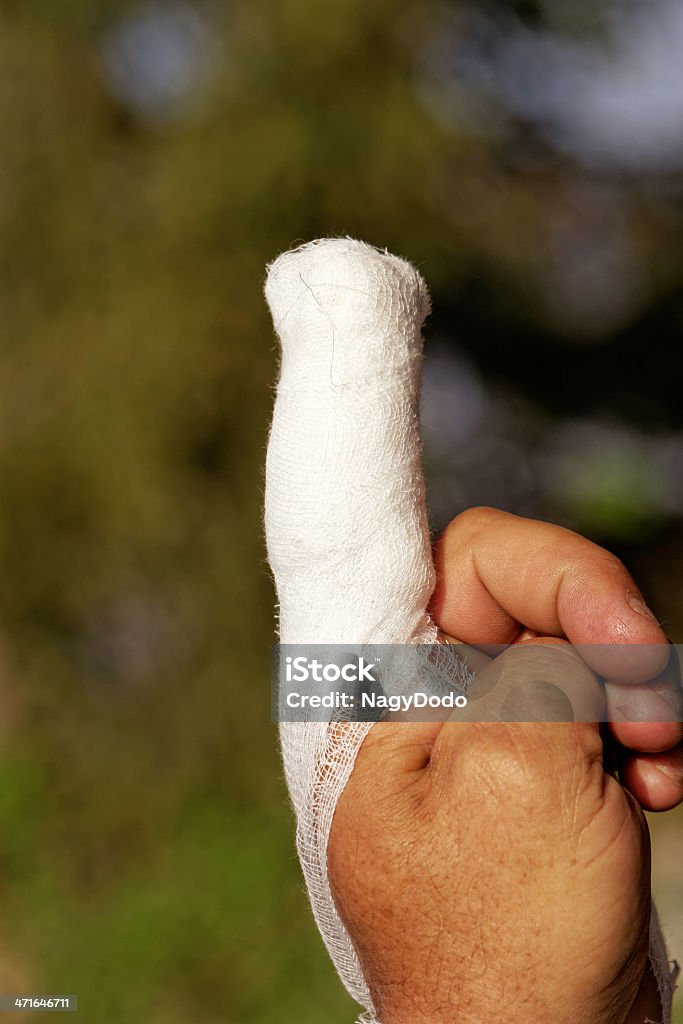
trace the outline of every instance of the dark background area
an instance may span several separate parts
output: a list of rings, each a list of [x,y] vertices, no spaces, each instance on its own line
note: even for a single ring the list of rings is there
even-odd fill
[[[435,307],[427,329],[423,414],[430,504],[434,531],[468,505],[487,503],[576,528],[624,557],[674,641],[683,642],[683,413],[680,395],[683,303],[683,10],[676,0],[538,3],[272,0],[111,2],[104,0],[1,0],[0,5],[0,487],[0,991],[78,993],[81,1021],[119,1024],[267,1024],[350,1021],[355,1014],[321,948],[302,889],[268,701],[274,602],[262,537],[263,464],[278,354],[261,293],[265,265],[279,252],[310,237],[344,233],[390,249],[416,262],[430,285]],[[655,885],[675,953],[683,953],[683,887],[679,812],[655,820]]]

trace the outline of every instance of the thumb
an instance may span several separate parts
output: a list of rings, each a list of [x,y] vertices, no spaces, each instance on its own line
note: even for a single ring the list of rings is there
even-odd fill
[[[274,574],[280,606],[280,638],[282,643],[399,643],[436,639],[436,630],[425,610],[434,582],[420,453],[418,414],[422,324],[430,307],[424,280],[407,262],[349,238],[316,241],[279,257],[269,269],[265,292],[282,347],[281,368],[266,465],[265,523],[269,560]]]
[[[539,810],[549,814],[553,803],[548,801],[551,790],[555,791],[557,807],[572,799],[572,789],[587,791],[592,786],[596,800],[600,799],[604,785],[602,765],[603,745],[598,723],[604,716],[605,701],[604,689],[594,674],[568,643],[550,638],[512,646],[484,667],[469,688],[467,707],[454,712],[436,738],[432,752],[432,768],[440,766],[454,778],[458,777],[457,763],[473,758],[486,771],[496,775],[495,784],[503,794],[521,789],[525,802],[542,794]]]
[[[604,687],[570,643],[554,637],[537,637],[509,647],[480,671],[468,691],[468,704],[463,710],[451,716],[453,720],[476,722],[494,722],[529,723],[544,722],[593,724],[595,731],[598,723],[606,720],[606,696]]]

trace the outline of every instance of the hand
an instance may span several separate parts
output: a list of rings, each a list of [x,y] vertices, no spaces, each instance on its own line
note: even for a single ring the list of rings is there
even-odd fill
[[[349,991],[371,1013],[378,1007],[385,1021],[529,1019],[528,1007],[542,1020],[622,1020],[645,972],[644,931],[648,907],[646,845],[636,812],[618,816],[630,799],[601,771],[596,730],[588,726],[477,727],[462,726],[373,728],[353,770],[367,727],[357,722],[310,730],[283,722],[281,732],[285,770],[297,817],[297,843],[312,906],[332,958]],[[426,609],[434,584],[421,465],[418,415],[422,323],[430,307],[424,280],[407,262],[351,239],[318,240],[279,257],[269,269],[265,292],[282,345],[282,362],[266,463],[266,536],[279,602],[279,631],[281,643],[434,643],[438,628]],[[444,630],[476,644],[550,633],[578,642],[648,643],[649,651],[624,650],[607,689],[611,705],[633,702],[634,684],[664,671],[668,646],[623,569],[597,548],[567,546],[567,536],[532,527],[541,546],[509,541],[514,530],[507,519],[465,546],[468,559],[487,542],[491,572],[479,588],[469,572],[471,600],[459,605],[450,566],[439,559],[442,576],[432,609]],[[647,723],[614,727],[623,748],[625,777],[653,805],[672,806],[680,787],[660,781],[651,754],[675,772],[680,729],[674,722],[672,681],[663,676]],[[596,898],[582,880],[602,881],[610,874],[609,899]],[[569,656],[568,663],[588,686],[590,670]],[[448,533],[451,539],[478,520],[476,512]],[[515,627],[516,634],[501,637],[492,626]],[[590,666],[605,676],[598,651]],[[652,951],[659,957],[659,931],[654,928]],[[488,595],[480,617],[475,598]],[[538,870],[540,886],[528,880]]]
[[[453,520],[434,548],[438,582],[429,608],[441,629],[472,645],[507,644],[540,635],[569,639],[572,644],[596,646],[580,649],[595,673],[611,678],[606,687],[608,704],[613,713],[633,700],[650,702],[647,722],[612,721],[610,725],[622,781],[646,810],[662,811],[676,806],[683,798],[683,730],[678,666],[674,659],[669,663],[669,646],[666,637],[623,564],[613,555],[577,534],[553,525],[524,519],[493,509],[474,507]],[[658,679],[659,686],[638,687],[638,683]]]
[[[335,814],[328,849],[330,879],[337,906],[357,950],[383,1024],[525,1020],[622,1022],[662,1018],[656,987],[647,966],[649,906],[649,847],[646,824],[637,804],[602,768],[602,742],[596,725],[480,725],[452,723],[375,726],[364,743]],[[488,510],[473,510],[452,523],[435,552],[440,579],[431,607],[439,626],[471,643],[509,643],[537,632],[585,643],[650,644],[619,663],[609,660],[620,691],[632,680],[659,673],[668,660],[668,645],[654,618],[630,606],[626,595],[641,596],[623,566],[609,554],[566,531]],[[662,755],[663,748],[681,744],[679,723],[615,723],[612,730],[623,746],[622,764],[639,799],[650,806],[672,806],[683,798],[680,745]],[[509,652],[483,670],[491,680],[537,678],[539,655],[556,686],[595,688],[595,676],[574,654],[534,646]],[[668,773],[661,773],[648,750],[656,750]],[[665,693],[674,700],[674,680],[668,680]]]

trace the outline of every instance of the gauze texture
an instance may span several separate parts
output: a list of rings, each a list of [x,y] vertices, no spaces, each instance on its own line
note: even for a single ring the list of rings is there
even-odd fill
[[[323,238],[280,256],[269,268],[265,292],[282,348],[280,376],[267,455],[265,524],[268,552],[278,594],[280,643],[288,644],[435,643],[438,631],[425,610],[435,581],[427,519],[419,431],[419,397],[422,348],[421,328],[430,308],[427,289],[420,275],[407,262],[355,240]],[[333,813],[370,723],[305,722],[280,724],[285,773],[297,819],[297,846],[316,921],[337,969],[349,992],[366,1009],[365,1022],[375,1020],[371,997],[355,951],[332,900],[327,872],[327,846]],[[671,1000],[661,934],[653,917],[652,955],[668,1020]],[[470,682],[463,665],[462,686]]]

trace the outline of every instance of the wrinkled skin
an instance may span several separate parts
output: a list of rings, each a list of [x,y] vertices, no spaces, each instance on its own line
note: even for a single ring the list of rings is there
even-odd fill
[[[335,814],[327,854],[334,899],[355,945],[382,1024],[513,1024],[524,1022],[619,1024],[661,1020],[661,1006],[647,960],[650,901],[649,837],[640,805],[663,811],[683,798],[681,726],[678,721],[613,723],[610,743],[630,792],[604,770],[601,730],[594,723],[478,723],[458,721],[439,723],[380,723],[368,734]],[[479,676],[514,689],[540,674],[568,693],[591,690],[602,665],[586,665],[572,650],[547,645],[550,637],[581,643],[649,644],[638,662],[611,663],[614,692],[661,674],[665,698],[676,706],[678,680],[670,668],[667,641],[624,567],[606,552],[566,531],[484,509],[471,511],[453,522],[434,552],[440,580],[431,607],[440,627],[471,644],[518,643],[494,661],[479,660]]]

